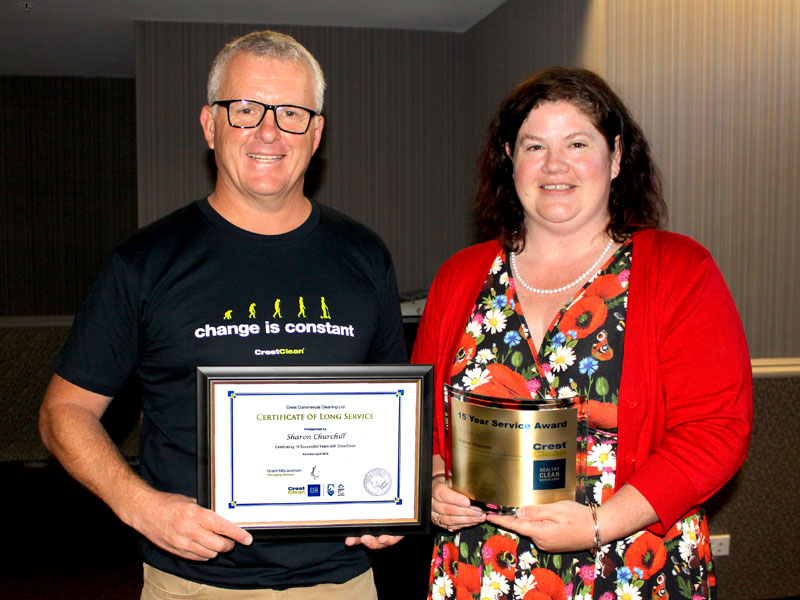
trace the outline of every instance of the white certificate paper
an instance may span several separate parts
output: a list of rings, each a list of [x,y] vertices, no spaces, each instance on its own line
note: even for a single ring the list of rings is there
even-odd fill
[[[230,521],[251,529],[289,528],[294,530],[328,528],[367,528],[405,525],[418,527],[429,502],[420,501],[420,483],[424,470],[429,473],[430,445],[425,442],[430,433],[421,380],[398,377],[389,372],[386,378],[364,379],[364,367],[359,367],[346,378],[331,378],[324,368],[316,379],[279,379],[220,377],[207,379],[203,405],[208,417],[208,506]]]

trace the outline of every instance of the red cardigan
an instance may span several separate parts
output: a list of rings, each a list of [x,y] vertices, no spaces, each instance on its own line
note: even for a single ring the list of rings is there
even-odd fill
[[[644,495],[660,519],[649,529],[663,535],[678,519],[690,513],[723,486],[741,466],[747,454],[752,423],[752,373],[744,334],[734,302],[710,252],[686,236],[646,229],[633,235],[634,250],[628,296],[623,370],[619,398],[616,488],[628,482]],[[433,282],[417,335],[411,361],[435,365],[434,453],[444,446],[442,387],[481,285],[501,247],[495,240],[464,249],[444,263]]]

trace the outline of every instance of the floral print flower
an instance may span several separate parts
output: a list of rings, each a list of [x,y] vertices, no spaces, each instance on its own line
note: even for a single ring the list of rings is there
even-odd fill
[[[449,576],[445,573],[435,579],[432,591],[432,596],[433,600],[444,600],[451,597],[453,593],[453,585]]]
[[[630,568],[626,566],[622,566],[617,569],[617,582],[622,583],[627,582],[631,580],[633,576],[633,574]]]
[[[471,391],[480,386],[488,382],[491,378],[491,376],[488,370],[477,367],[472,369],[467,369],[462,379],[462,385],[467,391]]]
[[[520,335],[517,331],[508,331],[504,337],[504,341],[509,347],[513,347],[519,344],[522,339]]]
[[[663,567],[666,561],[666,551],[663,539],[645,530],[641,535],[632,542],[625,553],[624,559],[626,565],[632,569],[637,568],[642,569],[642,574],[641,579],[649,579],[652,575]]]
[[[591,376],[597,371],[598,365],[598,361],[591,357],[585,357],[580,361],[579,366],[579,372],[582,374]]]
[[[516,567],[517,545],[517,541],[503,535],[492,535],[485,543],[482,550],[482,555],[485,563],[491,565],[492,569],[497,572],[502,574],[506,579],[514,580]]]
[[[553,571],[545,568],[534,568],[531,573],[535,580],[535,584],[533,594],[526,595],[526,600],[566,600],[565,587],[564,583],[560,577]]]
[[[494,352],[490,349],[485,348],[478,351],[474,361],[481,364],[486,364],[490,361],[494,360],[495,356]]]
[[[566,336],[563,332],[559,332],[551,339],[551,344],[553,348],[560,348],[566,341]]]
[[[557,397],[561,399],[572,398],[576,396],[575,390],[569,386],[563,386],[558,389]]]
[[[604,301],[598,296],[587,296],[585,295],[570,307],[562,317],[559,327],[563,330],[571,330],[575,332],[577,339],[583,339],[601,327],[605,321],[608,314],[608,310]]]
[[[575,352],[570,348],[562,346],[557,348],[554,353],[550,355],[550,364],[551,368],[554,373],[565,371],[568,367],[573,365],[575,361]]]
[[[586,583],[592,583],[595,578],[595,570],[593,565],[585,565],[580,568],[578,573],[582,580]]]
[[[616,594],[618,600],[641,600],[641,595],[638,587],[631,583],[626,582],[617,588]]]
[[[480,592],[481,584],[481,576],[478,567],[464,562],[458,562],[458,589],[462,588],[470,594],[476,594]]]
[[[530,393],[533,398],[542,387],[542,383],[540,379],[530,379],[532,380],[527,380],[525,385],[527,389]]]
[[[442,568],[444,572],[451,576],[453,575],[453,565],[458,559],[458,550],[452,542],[447,542],[442,545]]]
[[[515,580],[514,587],[514,595],[517,600],[522,600],[528,592],[532,590],[536,580],[529,574],[522,574],[519,578]]]
[[[481,592],[482,597],[496,598],[500,594],[508,594],[510,588],[507,578],[501,573],[493,570],[488,576],[484,576],[483,581],[483,586]]]
[[[500,255],[498,255],[493,262],[489,272],[493,275],[496,275],[500,270],[503,266],[503,257]]]
[[[625,288],[621,285],[619,277],[613,274],[607,274],[596,277],[586,289],[585,296],[596,296],[604,300],[609,300],[621,295],[625,292]]]
[[[466,328],[466,333],[476,339],[482,335],[482,321],[472,319],[468,324]]]
[[[481,385],[476,387],[473,391],[484,395],[505,398],[530,398],[526,380],[518,373],[503,364],[495,363],[487,365],[486,370],[490,375],[491,380]]]
[[[609,469],[602,473],[600,478],[594,485],[592,489],[594,500],[597,504],[602,504],[608,500],[613,495],[615,479],[613,469]]]
[[[537,563],[537,559],[530,551],[526,551],[520,555],[518,559],[520,568],[526,571],[529,571],[533,565]]]
[[[604,469],[609,468],[614,469],[616,466],[616,456],[611,444],[605,443],[595,444],[590,450],[587,457],[588,464],[602,471]]]
[[[506,322],[507,318],[503,311],[499,309],[493,308],[487,312],[483,325],[485,331],[494,334],[503,331],[506,326]]]
[[[496,295],[492,301],[492,307],[496,309],[504,309],[508,304],[508,298],[504,295]]]
[[[681,558],[687,564],[697,563],[699,559],[699,555],[697,547],[697,542],[689,536],[683,536],[678,546]]]

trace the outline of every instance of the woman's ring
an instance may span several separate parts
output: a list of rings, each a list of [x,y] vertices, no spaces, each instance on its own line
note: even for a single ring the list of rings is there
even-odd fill
[[[441,521],[439,516],[432,516],[432,520],[434,524],[441,528],[448,530],[449,532],[453,532],[454,531],[451,526],[445,524]]]

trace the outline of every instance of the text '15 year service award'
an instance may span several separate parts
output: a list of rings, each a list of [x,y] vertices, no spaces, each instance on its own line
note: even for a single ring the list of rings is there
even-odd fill
[[[585,449],[579,448],[586,438],[586,419],[581,414],[581,397],[540,400],[490,397],[463,391],[446,384],[444,390],[446,449],[450,454],[446,459],[448,479],[454,489],[468,496],[473,504],[493,513],[514,514],[518,507],[568,500],[583,501],[582,487],[585,476]]]

